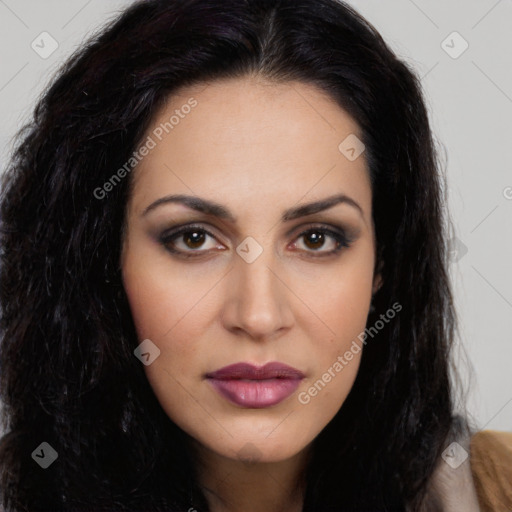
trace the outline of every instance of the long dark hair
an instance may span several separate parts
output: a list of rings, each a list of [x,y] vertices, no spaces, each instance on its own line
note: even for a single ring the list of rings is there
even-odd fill
[[[119,181],[105,197],[98,199],[96,191],[130,158],[164,100],[181,86],[255,73],[279,83],[296,80],[316,85],[354,117],[361,127],[371,179],[379,267],[384,279],[367,322],[373,326],[394,303],[402,305],[399,313],[367,341],[355,385],[339,412],[315,440],[313,455],[307,469],[304,510],[417,510],[455,421],[449,361],[456,320],[447,270],[448,258],[441,175],[419,80],[411,69],[390,50],[376,30],[350,7],[337,0],[148,0],[134,3],[71,56],[37,104],[33,118],[19,134],[16,150],[4,178],[1,208],[0,326],[1,330],[0,385],[5,433],[0,445],[2,503],[7,511],[66,510],[207,510],[185,434],[167,417],[153,394],[139,361],[132,354],[138,342],[120,274],[120,252],[130,177]],[[58,452],[58,460],[45,470],[33,461],[32,452],[43,441]]]

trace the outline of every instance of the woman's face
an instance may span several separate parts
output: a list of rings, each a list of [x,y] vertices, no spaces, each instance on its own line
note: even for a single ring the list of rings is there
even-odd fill
[[[133,192],[127,209],[127,226],[122,259],[123,279],[140,342],[149,339],[142,347],[145,372],[156,396],[168,416],[202,446],[224,457],[243,460],[250,458],[270,462],[288,459],[307,447],[341,407],[355,380],[361,358],[359,335],[365,328],[372,292],[379,282],[375,274],[375,241],[371,207],[371,190],[364,152],[355,137],[361,136],[358,126],[339,106],[311,85],[293,82],[277,85],[251,78],[225,80],[183,89],[162,108],[143,140],[147,150],[134,172]],[[188,196],[195,202],[172,200],[172,196]],[[181,234],[172,233],[185,226]]]

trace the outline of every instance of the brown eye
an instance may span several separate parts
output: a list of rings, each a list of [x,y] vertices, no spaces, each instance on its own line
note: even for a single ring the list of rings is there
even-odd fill
[[[295,243],[294,246],[302,250],[301,244],[305,247],[304,251],[311,253],[319,253],[312,256],[327,256],[339,252],[342,248],[346,248],[350,246],[353,240],[346,236],[344,232],[340,232],[322,227],[315,228],[315,227],[303,232],[299,235],[298,240],[303,240],[303,244]],[[321,249],[327,246],[327,249],[321,251]]]
[[[183,240],[187,247],[192,249],[196,249],[200,247],[204,243],[205,237],[205,233],[195,230],[193,231],[185,232],[183,236]]]
[[[305,235],[304,236],[305,243],[309,248],[314,249],[318,249],[322,247],[325,242],[325,235],[322,233],[317,232],[319,231],[312,231]]]
[[[203,228],[196,226],[185,226],[173,231],[163,233],[160,237],[160,242],[166,249],[172,253],[179,253],[186,257],[198,256],[217,246],[214,242],[216,240],[214,236]],[[208,248],[208,238],[213,240]]]

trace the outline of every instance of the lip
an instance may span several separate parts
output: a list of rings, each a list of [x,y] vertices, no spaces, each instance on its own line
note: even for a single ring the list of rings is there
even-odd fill
[[[300,371],[288,365],[277,362],[271,362],[260,367],[247,363],[238,363],[227,366],[205,375],[207,379],[219,394],[232,403],[245,408],[264,408],[278,404],[290,396],[297,388],[305,375]]]

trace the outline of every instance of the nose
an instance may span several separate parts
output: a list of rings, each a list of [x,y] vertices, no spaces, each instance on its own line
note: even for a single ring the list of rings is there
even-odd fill
[[[234,262],[234,266],[228,275],[227,292],[222,314],[222,321],[225,328],[237,334],[244,333],[248,337],[254,340],[264,340],[280,334],[290,328],[293,323],[293,315],[290,306],[290,300],[293,294],[287,285],[283,271],[276,262],[270,249],[265,249],[255,261],[249,263],[237,255]]]

